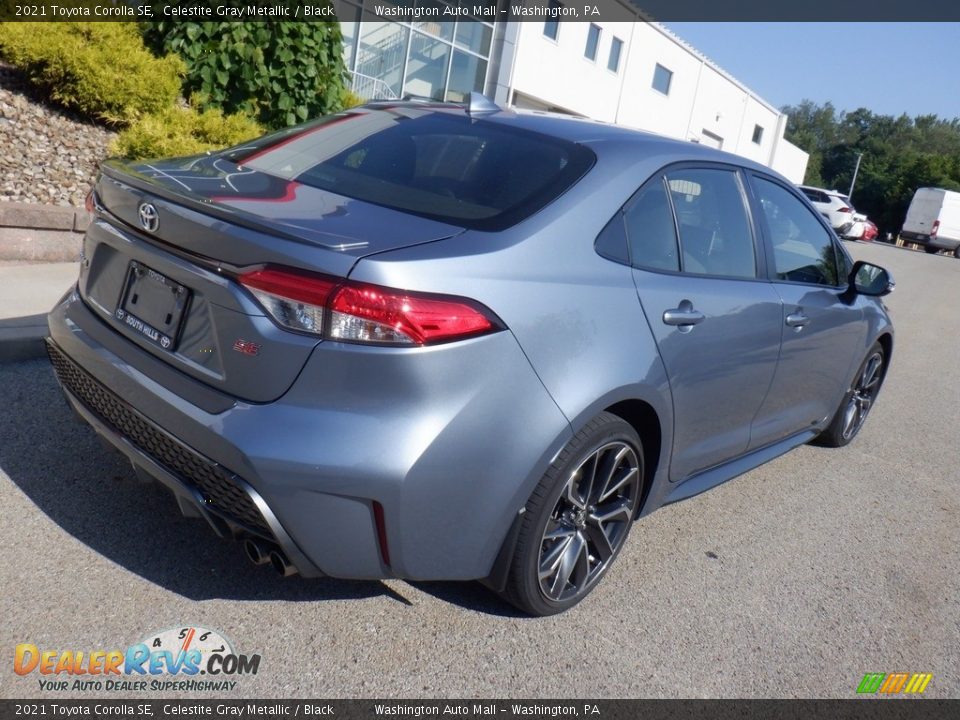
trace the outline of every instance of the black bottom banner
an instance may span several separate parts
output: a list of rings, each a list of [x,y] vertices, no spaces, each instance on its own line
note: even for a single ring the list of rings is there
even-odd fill
[[[603,720],[677,720],[691,718],[699,720],[754,719],[799,720],[876,718],[880,720],[960,718],[960,700],[864,699],[846,700],[405,700],[48,700],[30,701],[0,700],[0,718],[67,718],[84,717],[128,720],[144,718],[175,719],[206,717],[227,718],[283,717],[290,718],[421,718],[425,717],[498,718],[581,718]]]

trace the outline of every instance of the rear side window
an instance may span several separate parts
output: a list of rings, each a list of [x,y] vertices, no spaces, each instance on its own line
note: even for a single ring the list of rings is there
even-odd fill
[[[832,237],[807,207],[791,193],[777,184],[756,176],[753,184],[764,216],[773,250],[777,279],[788,281],[835,286],[839,284],[840,275]]]
[[[297,128],[293,132],[271,136],[226,156],[245,167],[356,199],[474,229],[499,230],[525,219],[559,196],[587,172],[596,158],[590,150],[565,140],[477,118],[425,108],[402,107],[360,111],[332,117]]]
[[[748,220],[741,187],[736,171],[716,169],[684,169],[668,173],[667,179],[679,229],[683,271],[688,273],[750,278],[756,277],[756,265],[752,230]]]
[[[669,199],[662,178],[651,183],[638,194],[624,212],[624,219],[629,245],[632,263],[638,267],[662,270],[676,271],[680,269],[675,226]]]

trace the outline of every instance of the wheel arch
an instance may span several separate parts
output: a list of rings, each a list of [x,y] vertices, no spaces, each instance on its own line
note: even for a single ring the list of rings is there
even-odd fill
[[[886,331],[878,336],[877,341],[880,343],[884,353],[886,364],[888,366],[892,357],[893,345],[893,338],[891,334]]]
[[[605,411],[616,415],[632,426],[641,438],[644,461],[644,486],[638,508],[638,515],[645,514],[646,507],[661,470],[661,459],[669,457],[665,449],[672,440],[670,433],[672,419],[668,395],[658,398],[663,403],[659,411],[654,404],[659,394],[653,393],[652,402],[638,397],[636,385],[633,392],[621,390],[610,394],[592,404],[578,415],[570,424],[571,437],[599,414]],[[504,589],[518,536],[522,512],[515,516],[489,574],[479,581],[497,593]]]
[[[660,463],[663,435],[660,419],[655,409],[646,401],[639,399],[629,399],[620,401],[607,407],[605,411],[618,416],[634,428],[641,440],[643,453],[643,487],[638,512],[642,509],[647,499]]]

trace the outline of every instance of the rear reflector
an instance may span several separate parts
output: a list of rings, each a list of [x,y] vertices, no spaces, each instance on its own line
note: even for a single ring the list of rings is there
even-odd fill
[[[370,284],[339,280],[327,276],[284,268],[266,268],[241,275],[238,280],[252,292],[263,307],[279,324],[291,329],[323,336],[335,340],[365,344],[410,346],[442,343],[501,330],[502,326],[485,308],[470,300],[450,296],[413,293]]]
[[[378,501],[373,501],[372,504],[374,515],[379,548],[382,560],[385,565],[389,567],[391,564],[385,524],[385,517],[382,505]]]

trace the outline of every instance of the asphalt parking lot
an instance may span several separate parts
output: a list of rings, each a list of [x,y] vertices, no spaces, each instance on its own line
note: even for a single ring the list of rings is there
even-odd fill
[[[137,483],[125,461],[103,449],[92,431],[72,418],[45,360],[0,365],[0,549],[4,612],[0,616],[0,698],[83,698],[82,692],[42,693],[35,674],[20,678],[11,670],[14,645],[30,641],[44,649],[118,649],[161,629],[194,625],[221,630],[238,651],[262,655],[261,669],[222,697],[851,697],[865,672],[933,672],[926,696],[960,697],[960,502],[958,498],[960,398],[960,261],[885,246],[854,243],[852,253],[890,268],[898,288],[887,300],[898,332],[893,362],[882,396],[857,441],[842,451],[804,447],[704,495],[659,511],[637,525],[614,570],[590,598],[568,614],[548,619],[522,618],[478,584],[281,579],[269,569],[251,567],[238,545],[217,540],[201,522],[181,518],[170,496],[155,486]]]

